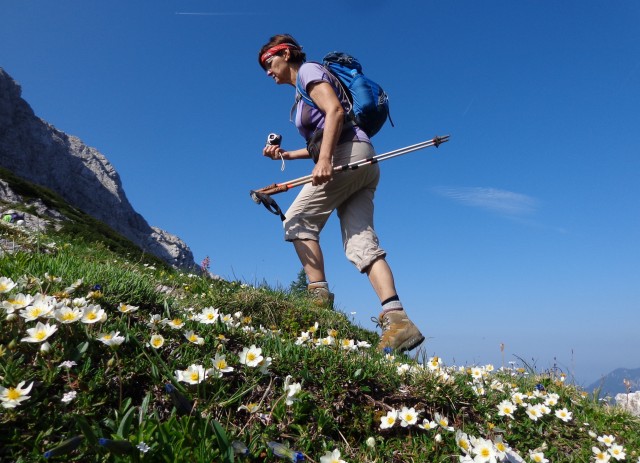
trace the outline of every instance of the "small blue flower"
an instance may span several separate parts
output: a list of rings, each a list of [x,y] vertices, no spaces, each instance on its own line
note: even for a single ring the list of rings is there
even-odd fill
[[[539,384],[536,384],[535,389],[541,392],[543,392],[545,391],[545,387],[541,383],[537,383]]]
[[[393,351],[391,347],[388,346],[384,348],[383,351],[386,354],[391,354]]]
[[[281,444],[273,441],[266,444],[271,448],[274,455],[282,458],[289,459],[293,463],[301,462],[304,461],[304,456],[301,452],[293,450]]]

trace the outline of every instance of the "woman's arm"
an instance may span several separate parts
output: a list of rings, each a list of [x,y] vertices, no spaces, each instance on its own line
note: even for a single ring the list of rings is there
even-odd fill
[[[325,116],[325,122],[322,142],[318,159],[315,167],[312,172],[312,185],[321,185],[331,180],[333,172],[332,158],[333,152],[338,142],[342,129],[344,117],[344,110],[337,97],[333,87],[327,82],[321,81],[310,84],[307,90],[309,95],[315,104]]]
[[[282,155],[282,159],[288,160],[303,159],[307,159],[311,157],[308,152],[306,148],[304,148],[292,151],[287,151],[283,149],[277,145],[266,145],[263,150],[263,155],[274,160],[280,160]]]

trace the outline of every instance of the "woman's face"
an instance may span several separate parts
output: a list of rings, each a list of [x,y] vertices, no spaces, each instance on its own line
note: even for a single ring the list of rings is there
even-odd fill
[[[275,55],[269,58],[265,62],[265,66],[268,76],[272,77],[277,84],[290,83],[291,74],[287,59],[288,50],[287,50],[281,55]]]

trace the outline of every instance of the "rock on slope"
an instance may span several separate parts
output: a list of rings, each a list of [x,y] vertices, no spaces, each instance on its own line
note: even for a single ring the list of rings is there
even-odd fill
[[[188,246],[179,238],[155,227],[151,227],[142,216],[133,209],[124,192],[119,175],[107,159],[95,149],[87,146],[77,137],[65,134],[36,116],[30,106],[21,96],[21,87],[0,67],[0,165],[26,180],[48,188],[59,194],[71,205],[100,220],[147,252],[156,256],[177,268],[192,269],[196,267],[192,253]]]

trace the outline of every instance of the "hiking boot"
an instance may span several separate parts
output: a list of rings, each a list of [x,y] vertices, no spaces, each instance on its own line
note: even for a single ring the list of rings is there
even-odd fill
[[[323,307],[333,308],[334,294],[330,292],[327,286],[314,284],[313,283],[308,285],[307,290],[315,305]]]
[[[394,310],[386,312],[381,312],[376,323],[382,328],[382,333],[378,348],[379,351],[384,351],[388,348],[394,351],[401,352],[410,350],[421,344],[425,338],[414,323],[408,317],[404,309],[400,310]]]

